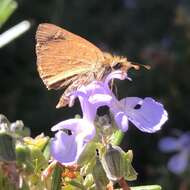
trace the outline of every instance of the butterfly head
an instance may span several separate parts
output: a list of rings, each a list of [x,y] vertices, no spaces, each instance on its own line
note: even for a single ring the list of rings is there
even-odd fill
[[[139,69],[139,66],[132,63],[133,62],[127,61],[129,60],[125,57],[117,56],[114,55],[114,56],[108,53],[104,53],[104,55],[106,62],[107,63],[109,64],[112,70],[122,70],[126,72],[128,70],[132,67],[136,69]]]

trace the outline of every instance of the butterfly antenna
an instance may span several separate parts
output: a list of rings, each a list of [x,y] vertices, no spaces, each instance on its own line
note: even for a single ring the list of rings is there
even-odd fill
[[[151,68],[151,66],[149,65],[140,64],[136,62],[131,62],[131,64],[133,64],[135,69],[137,70],[141,67],[143,67],[148,70],[152,69]]]

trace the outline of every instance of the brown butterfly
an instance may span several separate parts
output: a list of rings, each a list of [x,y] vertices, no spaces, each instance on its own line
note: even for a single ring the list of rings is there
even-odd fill
[[[38,69],[40,76],[48,89],[65,89],[65,90],[58,103],[56,107],[59,108],[67,105],[69,101],[69,96],[71,93],[82,85],[86,85],[95,80],[101,80],[113,70],[121,69],[125,72],[132,67],[138,70],[138,66],[132,64],[124,57],[114,56],[108,53],[103,52],[93,44],[83,38],[72,33],[55,25],[51,24],[44,23],[39,25],[36,34],[37,46],[36,44],[37,62]]]

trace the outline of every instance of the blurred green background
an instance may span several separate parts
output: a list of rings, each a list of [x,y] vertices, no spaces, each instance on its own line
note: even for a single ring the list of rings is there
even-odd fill
[[[127,96],[152,97],[164,104],[169,114],[169,120],[159,133],[150,135],[140,132],[133,127],[127,132],[126,137],[122,144],[123,149],[134,149],[134,162],[135,168],[139,173],[137,184],[149,184],[160,183],[164,190],[169,190],[174,189],[178,190],[183,181],[180,177],[170,174],[166,169],[166,162],[168,157],[162,154],[157,147],[157,142],[162,136],[173,133],[173,129],[177,128],[184,131],[188,130],[190,122],[190,103],[189,99],[190,93],[190,69],[189,65],[190,57],[190,1],[186,0],[94,0],[17,0],[18,7],[14,12],[0,29],[0,34],[19,22],[26,19],[32,23],[31,29],[26,33],[17,39],[0,49],[0,112],[4,114],[12,121],[19,119],[23,120],[25,124],[31,128],[32,134],[34,136],[42,132],[46,134],[50,134],[50,127],[62,120],[72,117],[81,110],[77,104],[74,108],[67,108],[56,110],[55,106],[62,92],[48,91],[42,82],[37,72],[35,48],[35,35],[36,29],[39,23],[47,22],[56,24],[85,38],[97,45],[100,49],[119,55],[127,56],[129,60],[143,64],[149,64],[153,68],[149,71],[142,69],[138,71],[131,70],[129,75],[133,78],[133,82],[123,81],[118,81],[118,96],[121,98]]]

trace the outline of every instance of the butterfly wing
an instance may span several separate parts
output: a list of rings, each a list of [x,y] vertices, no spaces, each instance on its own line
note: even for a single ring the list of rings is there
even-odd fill
[[[66,30],[52,24],[44,24],[40,24],[37,30],[36,37],[37,43],[36,47],[37,59],[37,63],[38,69],[40,76],[48,89],[58,89],[65,86],[64,81],[67,79],[77,75],[89,72],[93,72],[101,66],[104,60],[103,52],[91,43],[81,37],[74,34]]]

